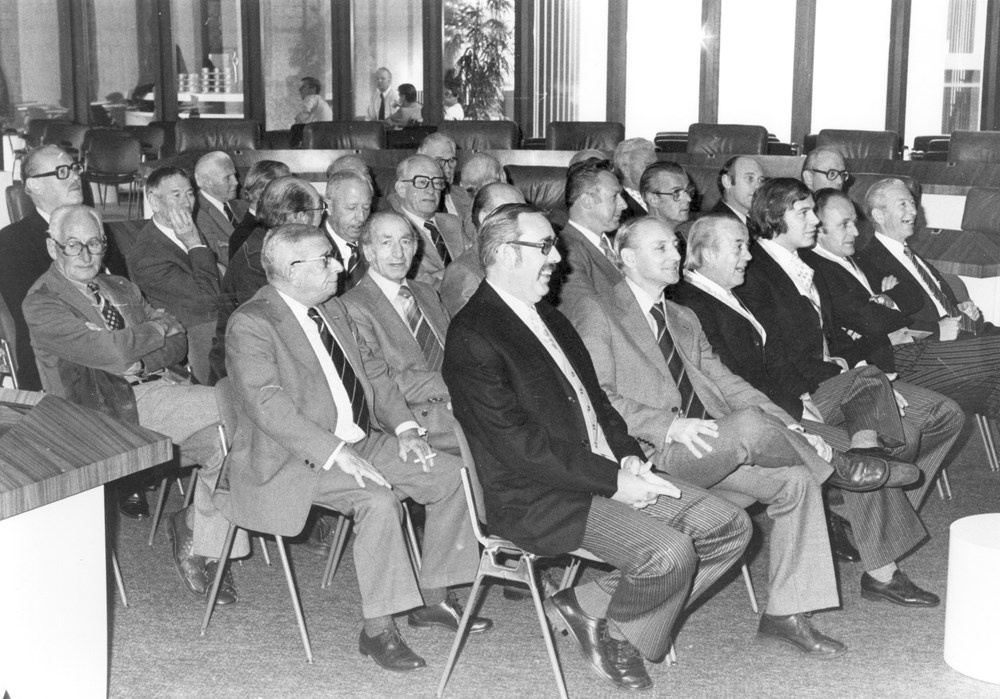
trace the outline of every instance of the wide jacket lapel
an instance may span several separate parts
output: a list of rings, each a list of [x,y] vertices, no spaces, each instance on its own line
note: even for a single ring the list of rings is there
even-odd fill
[[[636,297],[626,283],[622,282],[615,286],[614,292],[616,305],[619,311],[619,318],[626,332],[626,337],[636,344],[641,356],[648,357],[666,381],[673,385],[673,378],[669,371],[666,361],[662,359],[662,353],[646,319],[646,311],[642,309]]]

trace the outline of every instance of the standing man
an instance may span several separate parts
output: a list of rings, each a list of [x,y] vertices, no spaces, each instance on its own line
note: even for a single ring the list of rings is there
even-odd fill
[[[749,520],[743,511],[695,487],[667,481],[651,472],[641,449],[601,389],[584,344],[565,318],[542,300],[559,259],[554,231],[540,210],[527,205],[509,205],[487,218],[480,233],[482,259],[487,278],[450,326],[443,371],[454,403],[455,415],[465,430],[476,462],[491,531],[537,554],[559,555],[582,547],[614,566],[614,571],[594,582],[560,592],[546,601],[547,610],[556,627],[565,628],[597,671],[616,686],[639,690],[653,686],[642,659],[661,660],[669,649],[674,620],[687,601],[695,599],[737,560],[750,535]]]
[[[47,250],[47,231],[51,214],[57,208],[64,205],[79,204],[84,200],[80,174],[84,168],[59,146],[47,145],[31,150],[22,161],[22,176],[25,192],[33,202],[35,210],[25,218],[0,230],[0,294],[14,320],[15,340],[13,345],[19,389],[37,391],[42,387],[21,305],[30,287],[49,267],[52,261]]]
[[[630,219],[645,216],[648,212],[647,206],[640,192],[640,182],[643,172],[651,165],[657,161],[655,146],[652,142],[644,138],[631,138],[620,142],[615,148],[613,159],[622,187],[622,197],[626,205],[626,210],[622,213],[621,224]]]
[[[202,156],[197,162],[195,168],[195,180],[198,190],[195,223],[220,265],[220,272],[224,272],[230,258],[229,249],[229,240],[235,228],[246,213],[246,203],[237,199],[239,184],[234,165],[229,155],[219,150]]]
[[[358,650],[388,670],[407,671],[425,667],[425,661],[405,644],[392,617],[409,609],[408,623],[417,627],[440,626],[456,632],[462,611],[448,587],[472,582],[478,563],[478,548],[471,526],[459,475],[460,459],[434,452],[418,433],[419,427],[383,362],[357,334],[343,304],[333,297],[341,267],[332,254],[332,245],[318,228],[291,223],[268,232],[261,255],[269,283],[232,315],[226,338],[227,364],[240,417],[229,458],[231,497],[226,505],[234,519],[276,534],[293,536],[301,532],[312,504],[331,508],[355,518],[354,556],[361,590],[363,621]],[[407,496],[427,506],[422,567],[416,576],[410,564],[401,524],[403,501]],[[472,632],[484,632],[493,625],[488,619],[472,619]]]
[[[356,285],[364,275],[368,263],[359,248],[359,238],[361,227],[370,215],[373,193],[372,185],[364,176],[353,170],[342,170],[332,174],[328,179],[326,189],[326,200],[327,208],[324,229],[333,246],[333,253],[345,271],[339,281],[338,295],[342,294]]]
[[[369,121],[383,121],[396,111],[399,105],[397,91],[391,86],[392,74],[386,67],[380,67],[375,74],[376,89],[373,93],[366,114]]]
[[[684,169],[678,164],[667,161],[660,161],[654,163],[644,171],[640,180],[640,189],[650,215],[666,225],[672,232],[680,234],[678,229],[690,219],[692,201],[696,191]]]
[[[748,215],[754,194],[765,180],[763,170],[759,163],[753,158],[748,156],[735,156],[727,161],[720,170],[718,177],[718,185],[722,198],[713,209],[711,213],[731,216],[735,216],[746,226]]]

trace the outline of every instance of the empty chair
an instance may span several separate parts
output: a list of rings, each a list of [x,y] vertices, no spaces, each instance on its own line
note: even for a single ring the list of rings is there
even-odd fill
[[[576,151],[586,149],[595,149],[611,152],[624,138],[625,132],[623,124],[616,122],[554,121],[549,124],[546,133],[546,140],[545,149],[550,150],[569,150]]]
[[[911,159],[916,160],[946,160],[948,151],[950,144],[950,135],[924,135],[914,137],[911,153]]]
[[[332,122],[315,122],[304,125],[302,133],[302,148],[309,149],[332,149],[337,150],[352,149],[356,150],[385,148],[385,126],[380,122],[346,121],[336,121]]]
[[[43,135],[50,124],[71,124],[71,122],[65,119],[31,118],[26,124],[24,132],[24,139],[28,148],[32,148],[42,144]]]
[[[900,159],[902,155],[902,143],[898,133],[891,131],[875,131],[824,129],[819,132],[816,139],[816,148],[827,148],[838,151],[845,160],[856,159],[881,159],[885,160]]]
[[[175,145],[177,153],[189,151],[234,151],[257,150],[260,142],[260,126],[255,120],[245,119],[182,119],[175,123]]]
[[[689,126],[687,141],[687,153],[708,155],[712,156],[744,154],[764,154],[767,148],[768,133],[765,127],[753,125],[694,123]]]
[[[9,218],[11,223],[15,223],[22,220],[30,215],[35,211],[35,206],[33,202],[24,190],[24,185],[21,183],[16,183],[5,188],[5,197]]]
[[[147,125],[130,125],[125,127],[125,131],[135,137],[141,144],[143,158],[148,161],[151,160],[156,160],[163,157],[166,138],[166,131],[162,126],[151,124]]]
[[[517,124],[511,121],[445,121],[438,128],[438,132],[446,135],[454,141],[458,149],[465,150],[507,150],[518,149],[520,136]]]
[[[969,161],[978,162],[1000,163],[1000,131],[954,131],[951,136],[948,158],[949,162],[965,162]]]
[[[78,157],[82,151],[84,141],[89,130],[89,126],[67,122],[51,122],[46,127],[41,139],[41,143],[58,145],[64,148],[74,157]]]
[[[88,136],[85,163],[84,179],[89,183],[97,184],[102,208],[106,207],[106,189],[110,185],[117,187],[122,184],[128,184],[128,218],[131,218],[132,202],[138,191],[138,176],[142,155],[142,146],[139,140],[127,133],[113,130],[92,131]]]

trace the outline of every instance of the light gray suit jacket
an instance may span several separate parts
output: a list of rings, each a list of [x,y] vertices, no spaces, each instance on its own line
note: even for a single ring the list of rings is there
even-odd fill
[[[420,244],[408,277],[421,281],[433,287],[435,291],[439,290],[445,269],[445,265],[435,246],[428,230],[423,226],[417,226],[407,219],[418,236]],[[435,214],[434,222],[441,234],[452,260],[456,259],[473,244],[473,240],[466,236],[460,219],[452,214],[439,212]],[[387,198],[393,210],[403,215],[401,199],[394,192]]]
[[[234,228],[223,213],[216,208],[200,191],[197,198],[195,221],[196,226],[210,248],[216,255],[218,263],[223,268],[227,266],[230,256],[228,251],[229,239],[233,232]],[[246,204],[238,200],[232,200],[229,204],[238,223],[246,212]]]
[[[567,224],[562,230],[559,237],[563,258],[560,271],[558,308],[576,325],[579,311],[577,306],[581,299],[606,293],[624,278],[618,268],[572,224]]]

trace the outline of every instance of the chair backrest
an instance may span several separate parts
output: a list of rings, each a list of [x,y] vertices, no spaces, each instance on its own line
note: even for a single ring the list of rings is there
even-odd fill
[[[175,123],[175,145],[177,153],[188,151],[222,151],[231,152],[236,151],[257,150],[260,142],[260,127],[257,121],[248,119],[214,119],[198,118],[196,119],[181,119]]]
[[[88,136],[85,154],[87,172],[110,174],[131,174],[138,173],[142,157],[142,145],[139,139],[125,132],[114,130],[92,130]]]
[[[1000,131],[954,131],[951,135],[948,160],[952,162],[962,162],[966,161],[1000,163]]]
[[[755,125],[695,123],[689,126],[687,141],[687,153],[702,154],[714,156],[745,154],[749,155],[766,153],[768,138],[766,127]]]
[[[72,123],[65,119],[36,118],[32,118],[27,122],[24,134],[26,145],[30,148],[35,147],[42,144],[42,138],[49,125],[58,123],[67,124]]]
[[[45,129],[41,140],[41,144],[55,144],[67,149],[71,149],[79,153],[82,149],[89,127],[85,125],[63,122],[51,122]]]
[[[368,149],[385,149],[385,126],[380,122],[350,121],[334,121],[330,122],[317,122],[306,124],[302,132],[302,149],[332,149],[336,150],[353,149],[357,150]]]
[[[95,127],[113,127],[114,123],[108,111],[103,105],[95,104],[90,104],[90,111],[91,125]]]
[[[900,159],[902,155],[902,142],[897,133],[892,131],[873,131],[824,129],[819,132],[816,141],[816,148],[827,148],[838,151],[845,160],[854,159],[882,159],[887,160]]]
[[[967,193],[961,227],[963,231],[978,231],[995,235],[1000,235],[1000,189],[979,187],[972,187]]]
[[[11,349],[15,344],[16,338],[16,330],[14,320],[4,299],[0,295],[0,383],[4,376],[11,376],[13,388],[18,388],[18,383],[16,371],[17,367],[16,359]]]
[[[468,508],[472,522],[472,526],[478,540],[485,545],[486,539],[479,522],[486,523],[485,507],[483,503],[483,495],[476,471],[475,463],[467,439],[461,426],[456,420],[454,424],[454,430],[460,453],[463,462],[462,477]]]
[[[35,209],[34,203],[26,193],[22,183],[15,183],[5,188],[5,196],[8,213],[11,223],[15,223],[29,216]]]
[[[438,132],[446,135],[452,139],[459,150],[510,150],[519,148],[520,135],[517,124],[511,121],[501,121],[444,121],[438,128]]]
[[[625,133],[624,125],[618,122],[555,121],[548,124],[546,135],[546,150],[574,150],[595,149],[611,152],[624,139]]]
[[[564,224],[569,219],[565,203],[565,192],[567,168],[554,166],[531,166],[509,165],[504,168],[510,182],[519,189],[527,202],[549,212],[554,223]]]
[[[105,222],[105,229],[111,236],[118,253],[121,258],[126,259],[137,239],[140,231],[144,226],[146,221],[142,219],[133,219],[129,220],[111,221]]]
[[[155,160],[163,157],[166,137],[166,132],[164,128],[160,126],[149,124],[151,125],[129,125],[125,127],[125,132],[136,138],[140,143],[142,149],[142,153],[146,160]]]

